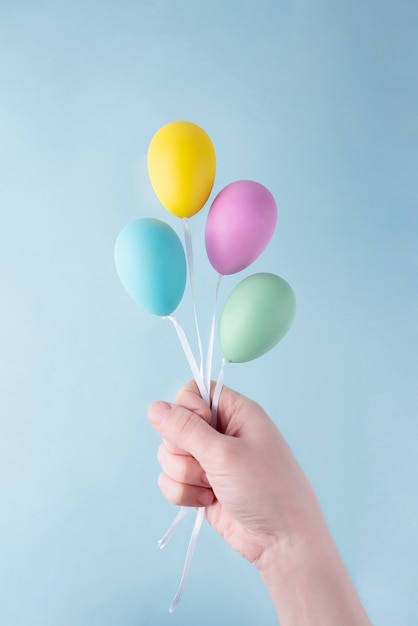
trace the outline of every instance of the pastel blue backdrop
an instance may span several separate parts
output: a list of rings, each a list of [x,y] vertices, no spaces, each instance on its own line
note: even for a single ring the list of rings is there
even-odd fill
[[[0,7],[0,588],[0,621],[3,626],[127,626],[175,624],[270,626],[278,621],[256,571],[204,525],[184,599],[174,616],[166,611],[178,584],[193,514],[162,553],[155,544],[173,518],[174,508],[163,500],[156,483],[158,438],[147,422],[147,407],[154,399],[171,399],[190,373],[171,325],[138,309],[121,288],[112,260],[115,236],[128,221],[144,215],[166,219],[181,235],[181,223],[161,208],[147,179],[146,154],[151,136],[166,123],[180,118],[200,124],[213,139],[218,159],[214,194],[231,181],[249,177],[265,184],[276,197],[279,209],[278,228],[268,249],[249,270],[222,282],[221,302],[240,278],[254,271],[273,271],[288,280],[297,294],[298,312],[291,331],[276,349],[256,362],[227,367],[225,382],[261,402],[281,428],[318,493],[332,531],[373,623],[383,626],[418,625],[417,603],[417,397],[418,311],[417,116],[418,10],[416,1],[246,0],[237,1],[136,0],[73,2],[2,0]],[[195,249],[197,301],[203,336],[207,337],[215,274],[206,259],[203,242],[206,207],[191,223]],[[189,291],[177,314],[195,345]]]

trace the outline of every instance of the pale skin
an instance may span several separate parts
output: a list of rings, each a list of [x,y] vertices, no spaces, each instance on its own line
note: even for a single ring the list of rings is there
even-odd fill
[[[222,391],[219,403],[217,431],[210,426],[211,413],[193,381],[181,388],[174,404],[155,402],[149,409],[149,419],[163,439],[157,455],[163,470],[159,478],[159,486],[164,496],[173,504],[194,507],[205,506],[206,520],[231,546],[258,569],[276,608],[281,626],[371,626],[369,620],[328,529],[314,491],[279,430],[261,407],[250,399],[226,387]]]

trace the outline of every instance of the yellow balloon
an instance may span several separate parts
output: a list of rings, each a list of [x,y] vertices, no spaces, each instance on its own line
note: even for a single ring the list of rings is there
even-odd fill
[[[160,128],[151,140],[148,151],[148,171],[152,186],[159,200],[168,211],[181,218],[187,218],[196,214],[205,204],[211,192],[214,182],[216,167],[216,155],[211,139],[203,129],[197,125],[186,121],[175,121]]]

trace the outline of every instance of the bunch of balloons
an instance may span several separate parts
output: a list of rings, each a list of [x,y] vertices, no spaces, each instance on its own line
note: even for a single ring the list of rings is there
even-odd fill
[[[205,372],[203,366],[203,356],[194,300],[193,257],[190,230],[188,221],[204,207],[213,189],[216,170],[216,156],[212,141],[204,130],[195,124],[185,121],[175,121],[160,128],[151,140],[148,151],[148,171],[152,186],[160,202],[171,213],[184,221],[185,247],[173,228],[163,221],[152,218],[140,218],[126,225],[117,238],[115,246],[115,263],[119,277],[125,289],[137,304],[152,314],[169,319],[173,322],[203,398],[212,408],[212,425],[216,427],[217,404],[223,381],[223,366],[211,401],[210,386],[216,310],[216,298]],[[218,274],[217,293],[221,277],[238,273],[250,266],[262,253],[272,238],[277,222],[277,207],[274,197],[267,188],[258,182],[250,180],[239,180],[228,185],[217,194],[208,211],[205,229],[205,246],[209,261]],[[293,290],[283,278],[271,273],[256,273],[245,278],[232,290],[224,305],[219,318],[218,336],[224,364],[248,362],[259,357],[274,347],[285,335],[292,323],[295,312],[295,298]],[[200,353],[200,367],[196,362],[185,334],[173,315],[183,298],[188,272],[191,286]],[[169,610],[174,610],[183,592],[185,582],[204,511],[199,509],[187,557],[180,588]],[[182,509],[174,523],[160,543],[160,547],[164,546],[186,510]]]
[[[157,316],[170,316],[182,300],[186,284],[187,265],[183,246],[176,232],[165,222],[151,218],[142,218],[129,223],[118,236],[115,247],[115,263],[122,284],[138,305]],[[275,200],[269,190],[260,183],[250,180],[239,180],[228,185],[218,193],[209,210],[205,233],[206,250],[210,263],[221,276],[234,274],[245,269],[258,258],[272,238],[277,223],[277,209]],[[175,216],[185,219],[191,218],[203,208],[211,193],[215,178],[216,158],[212,142],[204,130],[191,122],[177,121],[163,126],[152,138],[148,152],[148,167],[151,184],[162,205]],[[286,281],[272,274],[260,273],[246,278],[233,290],[222,311],[219,324],[219,343],[225,359],[230,362],[244,362],[257,358],[275,346],[286,333],[294,319],[295,299],[293,291]]]

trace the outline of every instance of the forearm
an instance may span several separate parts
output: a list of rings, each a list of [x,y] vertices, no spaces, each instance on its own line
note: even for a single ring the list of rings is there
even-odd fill
[[[278,541],[265,553],[259,567],[263,580],[276,607],[281,626],[345,626],[370,626],[370,622],[358,597],[357,593],[328,530],[324,528],[310,538],[290,539]]]

